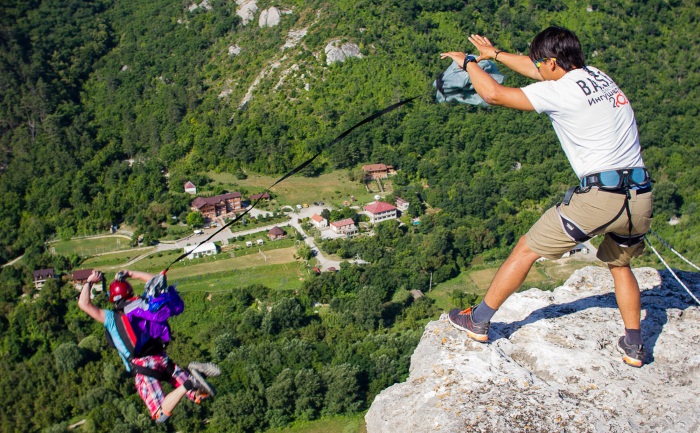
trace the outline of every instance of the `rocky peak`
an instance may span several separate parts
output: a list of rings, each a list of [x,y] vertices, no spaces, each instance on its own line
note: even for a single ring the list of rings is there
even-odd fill
[[[700,308],[669,274],[649,268],[634,269],[642,291],[642,335],[648,352],[647,365],[637,369],[625,365],[616,349],[617,340],[623,333],[623,326],[615,301],[613,281],[607,268],[587,267],[575,272],[564,285],[550,292],[533,289],[513,295],[498,312],[492,322],[489,345],[474,342],[449,324],[445,315],[427,325],[423,336],[412,357],[409,377],[406,382],[392,385],[377,396],[366,416],[368,433],[396,432],[700,432]],[[700,292],[700,273],[684,273],[681,277],[694,293]]]

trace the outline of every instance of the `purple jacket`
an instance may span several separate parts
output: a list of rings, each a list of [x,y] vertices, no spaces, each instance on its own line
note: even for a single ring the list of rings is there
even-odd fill
[[[159,339],[166,343],[170,341],[170,332],[167,321],[170,317],[178,315],[182,313],[184,309],[184,303],[174,287],[170,287],[169,291],[157,298],[164,301],[163,305],[155,312],[150,311],[148,302],[140,298],[131,302],[124,307],[124,313],[128,318],[135,332],[139,342],[137,350],[147,341],[151,338],[155,339]]]

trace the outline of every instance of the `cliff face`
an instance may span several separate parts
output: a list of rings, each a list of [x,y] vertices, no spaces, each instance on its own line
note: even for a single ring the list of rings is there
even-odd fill
[[[394,385],[377,396],[366,416],[368,433],[453,432],[700,432],[700,309],[670,275],[648,268],[634,270],[642,290],[642,335],[648,352],[647,365],[637,369],[624,365],[616,348],[617,339],[624,331],[614,296],[613,281],[607,268],[587,267],[574,273],[564,285],[551,292],[534,289],[513,295],[496,314],[492,323],[489,345],[468,340],[464,333],[452,327],[444,314],[439,320],[428,324],[421,341],[412,357],[410,375],[406,382]],[[700,290],[700,274],[683,274],[682,279],[696,295]]]

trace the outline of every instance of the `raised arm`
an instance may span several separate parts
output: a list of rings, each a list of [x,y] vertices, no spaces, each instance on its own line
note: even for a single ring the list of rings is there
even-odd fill
[[[479,96],[481,96],[487,104],[512,108],[524,111],[534,111],[534,108],[524,92],[519,88],[512,88],[501,85],[486,72],[480,68],[476,62],[468,62],[466,65],[472,85]],[[461,66],[463,65],[467,54],[459,52],[441,53],[441,58],[450,58]]]
[[[493,59],[503,64],[513,71],[530,78],[541,81],[544,80],[537,68],[528,56],[509,53],[498,49],[494,47],[490,40],[483,36],[472,34],[468,39],[475,47],[479,51],[479,56],[478,60],[488,60]]]
[[[82,287],[78,302],[79,308],[88,314],[92,318],[103,324],[105,321],[105,316],[104,311],[93,304],[91,298],[91,289],[94,283],[102,280],[103,278],[102,274],[98,271],[94,271],[88,278],[87,281]]]
[[[133,278],[138,279],[146,283],[154,277],[156,275],[145,272],[139,271],[137,271],[125,270],[121,272],[124,272],[128,278]]]

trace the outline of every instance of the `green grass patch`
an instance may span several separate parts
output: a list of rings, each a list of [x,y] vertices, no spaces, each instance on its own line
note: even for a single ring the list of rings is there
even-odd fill
[[[344,200],[348,200],[353,195],[360,204],[373,201],[373,194],[368,192],[360,182],[350,180],[348,170],[336,170],[331,173],[323,174],[317,177],[292,176],[273,188],[272,192],[276,202],[282,205],[311,204],[319,201],[339,207]],[[210,172],[206,174],[217,184],[221,184],[225,188],[235,191],[238,186],[243,187],[252,193],[261,192],[278,180],[279,176],[266,176],[250,174],[246,180],[239,180],[231,173],[216,173]]]
[[[113,252],[131,249],[131,239],[123,235],[112,235],[104,237],[68,240],[66,241],[60,241],[50,244],[49,248],[57,254],[65,256],[72,254],[76,254],[80,256],[93,256],[97,254]]]
[[[80,268],[90,268],[103,270],[107,269],[111,269],[122,266],[129,262],[131,260],[143,254],[150,252],[155,251],[155,247],[152,247],[143,249],[145,248],[131,250],[124,252],[110,254],[106,254],[99,256],[91,257],[85,260],[80,266]]]
[[[297,422],[283,428],[275,428],[266,430],[265,433],[367,433],[364,417],[365,413],[355,415],[324,418],[313,421]]]
[[[218,272],[183,276],[176,272],[169,273],[169,281],[178,283],[178,290],[185,292],[199,291],[212,292],[232,290],[255,284],[260,284],[274,290],[296,290],[300,288],[305,280],[311,277],[306,270],[304,264],[297,262],[289,262],[287,263],[229,269]]]
[[[450,299],[451,294],[455,290],[460,290],[470,294],[474,294],[481,298],[486,292],[486,290],[482,290],[473,283],[466,272],[461,272],[460,274],[453,278],[437,285],[426,295],[435,300],[435,304],[443,311],[448,311],[453,308],[460,306],[454,305]]]

